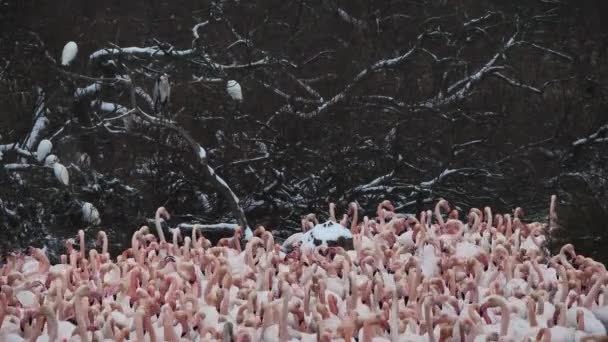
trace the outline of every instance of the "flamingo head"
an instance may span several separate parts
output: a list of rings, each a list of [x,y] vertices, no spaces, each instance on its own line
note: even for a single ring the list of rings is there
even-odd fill
[[[453,209],[449,212],[448,217],[450,219],[458,219],[459,215],[459,214],[458,210],[454,209]]]
[[[499,306],[503,306],[504,302],[501,298],[496,295],[492,295],[488,297],[487,298],[486,302],[481,305],[479,309],[479,310],[483,317],[485,315],[488,308],[496,307]]]
[[[574,247],[572,244],[568,243],[561,248],[560,252],[563,254],[568,254],[572,259],[576,259],[576,255]]]
[[[170,219],[170,215],[168,211],[167,211],[165,207],[159,207],[156,212],[156,216],[164,218],[165,220],[169,220]]]
[[[264,226],[260,225],[256,227],[254,231],[254,236],[260,237],[266,230],[265,230]]]
[[[441,198],[437,204],[437,206],[444,209],[448,212],[450,211],[450,209],[449,202],[446,200],[442,198],[442,200]]]
[[[141,233],[139,234],[145,235],[143,234],[148,234],[150,231],[149,227],[146,225],[144,225],[140,227],[138,231]]]
[[[380,207],[384,208],[390,211],[394,211],[395,209],[392,203],[388,200],[385,200],[381,202],[379,206]]]
[[[485,251],[482,251],[477,254],[475,259],[479,262],[484,265],[484,267],[489,265],[490,259],[488,255]]]
[[[522,208],[521,207],[517,207],[514,211],[514,218],[519,218],[523,216],[524,214],[524,212]]]
[[[97,233],[96,242],[97,244],[101,245],[104,240],[106,236],[106,233],[104,231],[100,231]]]
[[[219,240],[217,244],[218,247],[229,247],[231,242],[229,238],[223,238]]]
[[[285,256],[286,261],[287,260],[292,259],[298,261],[296,260],[300,260],[301,254],[301,249],[299,248],[295,248]]]
[[[394,208],[392,204],[389,200],[384,200],[378,205],[377,210],[377,215],[381,222],[383,222],[386,217],[385,209],[386,211],[387,209],[392,212],[394,211]]]
[[[471,226],[474,222],[477,216],[477,213],[472,210],[471,210],[467,216],[467,223]]]
[[[315,214],[313,213],[311,213],[305,216],[305,217],[307,221],[314,224],[315,225],[319,224],[319,222]]]

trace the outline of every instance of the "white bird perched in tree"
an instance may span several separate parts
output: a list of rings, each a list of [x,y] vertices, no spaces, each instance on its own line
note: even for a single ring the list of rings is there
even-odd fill
[[[58,158],[57,156],[53,154],[49,154],[45,159],[45,166],[47,166],[51,167],[60,160]]]
[[[169,81],[169,77],[166,73],[161,75],[156,79],[155,86],[153,91],[153,95],[154,111],[157,112],[161,110],[169,102],[171,89]]]
[[[64,185],[69,185],[69,175],[67,170],[66,167],[61,164],[57,162],[53,164],[54,173],[57,179]]]
[[[243,100],[242,91],[240,84],[237,81],[233,80],[229,80],[227,83],[227,91],[229,96],[234,100],[240,102]]]
[[[62,54],[62,65],[66,66],[70,64],[75,58],[77,54],[78,51],[78,47],[76,43],[72,41],[70,41],[64,46]]]
[[[91,157],[85,152],[81,154],[78,161],[79,164],[82,168],[87,169],[90,167],[91,163]]]
[[[90,224],[97,225],[101,222],[98,210],[91,203],[87,202],[85,202],[82,206],[82,217],[83,221]]]
[[[38,162],[42,162],[50,152],[53,146],[51,142],[47,139],[43,139],[38,145],[36,155]]]

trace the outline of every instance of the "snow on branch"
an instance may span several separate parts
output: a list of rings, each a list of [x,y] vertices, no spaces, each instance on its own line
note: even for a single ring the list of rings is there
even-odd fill
[[[431,197],[427,198],[421,200],[423,201],[415,200],[409,201],[401,204],[401,205],[395,207],[395,211],[398,212],[399,212],[405,209],[405,208],[413,206],[419,203],[420,202],[423,204],[427,205],[431,203],[433,203],[434,199]]]
[[[199,231],[205,235],[205,233],[220,233],[224,231],[229,235],[234,234],[234,231],[240,226],[237,224],[227,223],[205,224],[199,224],[181,223],[176,226],[182,230],[182,233],[188,234],[189,231],[190,233],[195,226]]]
[[[27,164],[11,163],[12,164],[8,164],[4,165],[4,169],[8,171],[20,171],[30,169],[34,167],[36,165],[31,164]]]
[[[393,178],[394,172],[395,171],[391,171],[391,172],[385,175],[378,177],[370,182],[366,184],[357,186],[351,191],[355,193],[365,192],[369,189],[377,186],[384,183],[384,182],[388,181]]]
[[[198,76],[192,75],[193,79],[192,83],[200,82],[211,83],[221,83],[225,82],[225,80],[221,78],[211,78],[202,76]]]
[[[11,143],[13,144],[8,144],[0,145],[0,152],[16,151],[20,154],[27,157],[31,157],[33,155],[30,151],[22,149],[19,143]]]
[[[324,103],[315,110],[307,113],[297,113],[298,116],[308,119],[313,118],[327,111],[338,103],[342,102],[357,84],[366,79],[374,73],[382,69],[387,68],[395,67],[403,63],[411,57],[416,50],[418,43],[405,53],[395,58],[389,59],[384,59],[377,62],[357,74],[349,84],[340,92]],[[416,43],[425,35],[423,34],[418,36]]]
[[[100,110],[107,112],[121,114],[125,114],[129,111],[128,110],[127,108],[119,104],[111,103],[103,101],[96,100],[91,102],[91,106],[95,106],[99,105]]]
[[[45,129],[49,122],[45,115],[45,96],[42,88],[38,87],[36,90],[38,95],[36,103],[36,107],[34,113],[34,124],[30,133],[23,147],[26,150],[32,150],[36,141],[38,141],[42,131]],[[25,159],[21,161],[25,164]]]
[[[237,165],[251,163],[268,159],[270,155],[267,151],[266,153],[261,156],[256,157],[252,158],[234,161],[229,164],[230,165],[232,166]]]
[[[24,157],[28,157],[29,158],[33,156],[33,153],[27,150],[21,148],[19,144],[17,143],[12,143],[14,144],[10,144],[0,145],[0,152],[14,151],[18,154]],[[2,160],[1,155],[0,156],[0,160]]]
[[[199,39],[200,37],[198,31],[198,29],[203,27],[207,25],[209,22],[210,21],[206,21],[199,23],[194,26],[193,25],[192,32],[195,39]]]
[[[105,112],[115,114],[119,114],[115,116],[103,118],[97,126],[103,125],[109,132],[114,133],[124,133],[117,131],[113,130],[108,124],[113,121],[122,120],[124,126],[127,130],[130,128],[133,117],[135,110],[131,109],[131,110],[119,104],[107,102],[99,100],[95,100],[90,102],[92,107],[98,106],[99,110]]]
[[[317,104],[321,102],[318,100],[312,100],[298,96],[292,96],[281,90],[265,82],[261,82],[262,85],[267,89],[286,100],[292,100],[298,102],[306,103],[311,104]]]
[[[245,214],[239,199],[230,187],[215,171],[208,163],[206,150],[184,129],[172,121],[158,118],[148,114],[140,108],[136,106],[135,95],[135,89],[131,85],[131,98],[132,106],[137,109],[135,112],[143,120],[155,125],[164,127],[173,130],[189,143],[199,162],[202,166],[201,171],[203,174],[227,200],[236,219],[239,225],[245,228],[245,236],[248,240],[253,234],[248,224]]]
[[[94,83],[84,88],[77,88],[75,92],[74,93],[74,97],[79,98],[85,97],[91,95],[99,93],[101,90],[101,83],[97,82]]]
[[[0,152],[5,152],[13,150],[19,148],[19,144],[17,143],[12,143],[10,144],[4,144],[0,145]]]
[[[417,36],[416,45],[405,53],[400,56],[390,59],[381,60],[374,64],[371,68],[372,71],[376,71],[384,68],[395,67],[399,65],[408,60],[411,55],[415,52],[417,47],[417,43],[423,38],[424,34]]]
[[[506,76],[503,74],[499,72],[494,72],[491,74],[505,81],[509,84],[513,86],[522,88],[533,91],[534,92],[540,94],[542,93],[542,90],[532,86],[524,84]]]
[[[493,16],[497,14],[496,12],[488,12],[486,15],[472,19],[468,21],[463,24],[464,27],[468,27],[479,23],[480,22],[488,19]]]
[[[273,64],[270,58],[269,57],[265,57],[250,63],[243,64],[239,64],[235,63],[228,65],[216,63],[213,63],[212,66],[217,69],[222,70],[234,70],[250,68],[255,67],[265,66]]]
[[[144,90],[140,87],[135,87],[135,92],[140,98],[144,100],[149,107],[150,108],[154,108],[154,103],[152,97]]]
[[[428,188],[433,186],[441,182],[450,176],[458,174],[482,173],[483,173],[490,177],[491,175],[487,170],[475,168],[446,169],[446,167],[439,175],[432,179],[428,181],[420,182],[420,187],[424,188]]]
[[[420,182],[420,186],[423,187],[430,187],[437,183],[441,182],[442,180],[451,175],[456,174],[460,171],[462,170],[460,169],[444,169],[439,175],[432,179],[428,181]]]
[[[423,102],[417,106],[430,109],[435,109],[436,107],[446,105],[465,98],[474,85],[480,81],[485,75],[498,69],[495,65],[494,65],[501,56],[510,48],[516,44],[515,38],[519,32],[516,32],[504,45],[501,50],[496,53],[488,62],[475,72],[456,82],[448,87],[446,96],[442,92],[433,98]]]
[[[581,138],[573,142],[572,145],[574,147],[579,146],[590,143],[597,142],[602,142],[606,141],[606,138],[601,135],[605,135],[604,134],[608,135],[608,124],[605,124],[599,128],[592,134],[584,138]]]
[[[472,145],[482,144],[486,142],[486,140],[482,139],[475,139],[477,140],[472,140],[464,143],[452,145],[453,156],[457,156],[461,153],[462,153],[465,148]]]
[[[191,55],[195,53],[195,49],[177,50],[173,49],[172,47],[168,49],[164,49],[158,46],[154,46],[150,47],[136,47],[116,48],[104,49],[93,52],[89,57],[90,60],[94,60],[103,57],[107,56],[122,55],[132,55],[152,57],[165,56],[187,56]]]
[[[324,100],[323,98],[317,91],[301,80],[297,78],[293,75],[293,74],[289,73],[287,74],[302,88],[311,95],[315,97],[319,102],[323,102]]]
[[[542,46],[535,43],[528,43],[533,47],[541,50],[572,62],[574,61],[573,57],[570,56],[564,53],[548,48]]]
[[[406,106],[405,102],[399,100],[393,97],[384,95],[369,95],[360,97],[362,99],[371,101],[376,102],[381,102],[390,103],[398,107],[404,107]]]
[[[213,233],[223,235],[233,235],[235,230],[240,226],[234,223],[219,223],[211,224],[189,223],[179,223],[177,226],[181,231],[182,234],[191,234],[192,228],[193,230],[195,226],[204,235],[207,233]],[[154,219],[148,219],[148,224],[154,224]]]
[[[337,7],[336,10],[339,18],[348,23],[360,29],[367,29],[367,24],[363,21],[358,19],[351,15],[341,8]]]

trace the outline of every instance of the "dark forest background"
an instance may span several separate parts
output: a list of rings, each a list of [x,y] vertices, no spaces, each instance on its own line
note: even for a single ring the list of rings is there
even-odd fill
[[[157,206],[166,206],[172,214],[170,226],[217,222],[263,224],[283,237],[298,229],[301,216],[312,211],[326,217],[328,203],[333,200],[342,211],[355,199],[366,215],[374,216],[376,204],[389,198],[402,213],[414,213],[432,206],[439,197],[466,212],[471,207],[491,206],[496,212],[510,212],[517,206],[523,207],[528,220],[546,220],[550,194],[558,194],[561,228],[553,239],[556,246],[568,240],[581,252],[607,263],[608,181],[608,21],[601,17],[608,12],[607,1],[532,0],[518,1],[489,0],[365,1],[360,0],[194,1],[14,1],[0,1],[0,167],[0,255],[31,245],[60,249],[62,241],[84,228],[90,237],[101,229],[108,231],[115,253],[126,246],[133,231],[152,217]],[[69,172],[70,185],[61,186],[52,171],[32,155],[42,138],[52,140],[54,153]],[[159,74],[168,73],[172,88],[170,103],[161,111],[153,111],[150,95]],[[62,47],[70,40],[78,43],[77,59],[67,68],[60,65]],[[100,212],[100,224],[89,224],[83,219],[82,206],[88,201]],[[226,92],[226,81],[235,80],[242,86],[243,102],[233,101]],[[238,208],[217,179],[210,179],[208,165],[222,178],[240,200]],[[191,151],[198,143],[208,152],[204,158]]]

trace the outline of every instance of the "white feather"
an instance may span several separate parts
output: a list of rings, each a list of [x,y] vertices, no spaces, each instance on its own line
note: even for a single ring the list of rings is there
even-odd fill
[[[62,54],[62,65],[66,66],[70,64],[74,59],[76,56],[78,51],[78,47],[76,43],[72,41],[70,41],[64,46]]]
[[[239,102],[243,100],[242,91],[240,84],[237,81],[233,80],[229,80],[227,83],[227,91],[229,96],[234,100]]]
[[[53,164],[54,173],[56,177],[62,184],[67,186],[69,183],[69,175],[67,169],[61,164],[57,162]]]
[[[45,166],[52,166],[59,161],[58,157],[57,156],[53,154],[49,154],[45,159]]]
[[[84,222],[91,224],[96,225],[100,223],[99,213],[97,209],[91,203],[87,202],[85,202],[82,206],[82,218]]]
[[[50,152],[53,146],[51,142],[47,139],[43,139],[38,145],[36,155],[38,162],[42,162]]]

